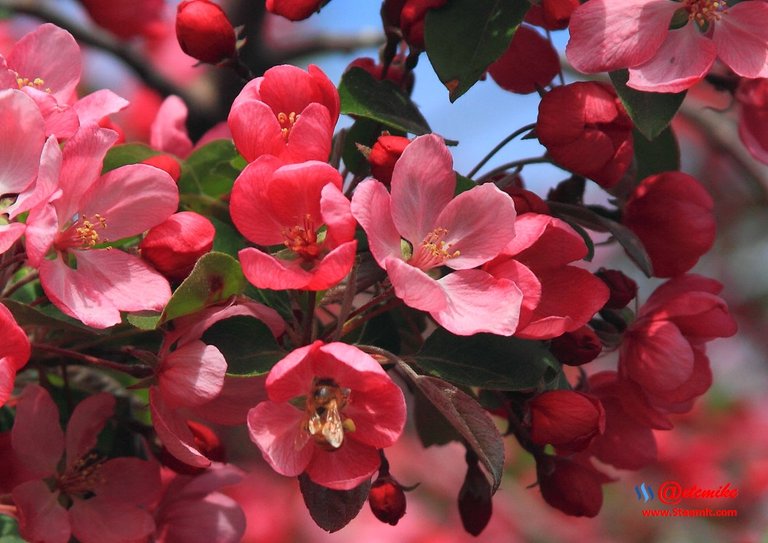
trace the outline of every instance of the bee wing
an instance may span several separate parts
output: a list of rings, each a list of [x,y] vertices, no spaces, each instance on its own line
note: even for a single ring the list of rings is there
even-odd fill
[[[320,430],[315,426],[313,426],[312,417],[307,421],[306,429],[309,431],[304,431],[304,430],[297,432],[294,441],[294,446],[295,450],[300,450],[304,448],[309,440],[310,440],[312,435],[318,432]],[[313,417],[320,418],[316,416],[318,415],[313,415]]]
[[[335,401],[334,401],[329,404],[326,414],[326,418],[324,426],[322,428],[322,434],[328,444],[335,448],[339,448],[342,444],[344,435],[343,426],[338,407]]]

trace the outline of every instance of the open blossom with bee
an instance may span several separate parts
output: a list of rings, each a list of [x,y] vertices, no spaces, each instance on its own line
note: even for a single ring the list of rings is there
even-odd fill
[[[267,378],[266,387],[269,400],[260,403],[249,411],[247,422],[251,438],[272,468],[285,476],[296,476],[305,473],[317,484],[339,490],[348,490],[369,479],[379,466],[380,460],[378,449],[389,447],[397,440],[403,431],[406,415],[403,393],[374,358],[353,346],[341,343],[317,342],[295,350],[276,364]]]

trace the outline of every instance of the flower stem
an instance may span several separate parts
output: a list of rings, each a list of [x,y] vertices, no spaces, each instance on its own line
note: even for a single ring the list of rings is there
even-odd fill
[[[36,271],[30,273],[15,283],[9,286],[0,294],[0,298],[9,298],[12,294],[25,285],[30,283],[38,279],[39,275]]]
[[[121,372],[137,378],[145,378],[150,376],[154,373],[153,369],[142,364],[124,364],[89,355],[43,343],[33,343],[33,349],[65,357],[88,364]]]
[[[531,123],[520,128],[512,133],[500,142],[467,174],[467,177],[471,179],[491,158],[507,144],[520,135],[528,131],[532,130],[536,127],[536,123]]]
[[[501,165],[491,170],[482,176],[478,182],[481,183],[497,174],[501,173],[513,168],[516,168],[531,164],[551,163],[551,160],[547,157],[544,156],[540,157],[532,157],[509,162]]]
[[[303,335],[302,342],[303,345],[308,345],[312,342],[314,327],[314,316],[317,294],[315,291],[307,291],[307,302],[302,324]]]

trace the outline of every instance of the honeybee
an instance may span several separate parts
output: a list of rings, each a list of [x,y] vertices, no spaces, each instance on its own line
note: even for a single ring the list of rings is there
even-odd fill
[[[342,421],[340,410],[346,406],[350,393],[349,389],[339,387],[331,378],[316,378],[313,383],[312,390],[306,401],[306,409],[308,416],[306,424],[306,430],[319,446],[329,451],[337,450],[343,443],[345,429],[352,430],[351,421]]]

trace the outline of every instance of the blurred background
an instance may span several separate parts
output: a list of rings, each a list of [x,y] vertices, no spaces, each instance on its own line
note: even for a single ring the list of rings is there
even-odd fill
[[[675,430],[657,433],[661,460],[658,465],[636,472],[617,473],[617,481],[604,486],[604,509],[596,519],[579,519],[566,516],[546,505],[535,487],[535,464],[511,439],[507,442],[507,475],[493,502],[494,514],[488,528],[476,539],[462,530],[455,502],[464,476],[464,449],[459,445],[423,449],[412,432],[388,452],[393,474],[405,485],[421,483],[408,497],[407,514],[395,528],[378,522],[367,508],[341,532],[329,535],[314,525],[304,506],[296,481],[274,474],[261,460],[257,451],[242,433],[230,435],[230,456],[252,472],[246,482],[228,490],[241,503],[249,519],[245,542],[277,543],[327,541],[372,543],[382,541],[441,543],[471,541],[592,542],[768,542],[768,312],[768,167],[749,158],[736,136],[735,114],[728,100],[704,85],[691,90],[673,126],[680,143],[683,170],[701,180],[716,200],[719,229],[715,248],[692,270],[720,280],[725,286],[723,294],[740,325],[739,335],[708,346],[716,383],[689,415],[675,418]],[[244,83],[234,72],[203,65],[182,53],[175,38],[174,23],[176,1],[134,1],[116,27],[120,37],[95,25],[80,3],[67,0],[36,1],[0,0],[0,12],[11,16],[0,24],[0,52],[7,53],[15,40],[45,19],[67,28],[84,44],[85,68],[82,92],[108,87],[132,102],[130,107],[114,118],[128,141],[147,141],[150,125],[165,94],[180,94],[191,108],[188,126],[193,139],[226,117],[229,106]],[[245,61],[257,76],[274,64],[317,65],[336,83],[351,60],[363,56],[376,58],[382,41],[378,1],[334,0],[307,21],[294,23],[265,13],[263,0],[220,1],[234,25],[244,25]],[[519,127],[536,121],[539,96],[513,95],[499,88],[489,77],[452,104],[424,54],[417,66],[413,99],[435,132],[460,142],[453,150],[456,171],[466,174],[497,143]],[[720,507],[739,510],[736,518],[643,518],[641,511],[646,506],[634,489],[643,482],[655,488],[668,479],[683,485],[716,488],[727,483],[740,491],[738,497],[713,504],[683,503],[687,507]],[[646,280],[618,248],[600,247],[593,264],[621,269],[641,284],[641,303],[659,282]],[[548,165],[533,165],[523,171],[525,184],[541,196],[568,174]],[[534,140],[514,141],[485,166],[484,172],[501,163],[543,154],[543,148]],[[591,186],[586,200],[597,204],[605,199],[604,193]],[[553,33],[552,39],[561,51],[567,41],[567,30]],[[610,354],[599,365],[616,367]],[[135,33],[127,19],[138,18]],[[342,119],[340,127],[350,125],[350,119]]]

